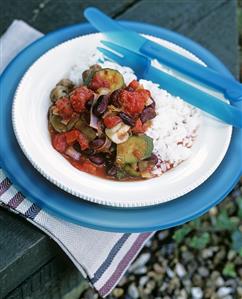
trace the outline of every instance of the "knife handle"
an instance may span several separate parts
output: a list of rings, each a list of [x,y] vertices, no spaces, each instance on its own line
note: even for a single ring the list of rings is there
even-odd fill
[[[173,95],[181,97],[185,101],[192,105],[193,105],[210,114],[237,128],[242,128],[242,110],[239,109],[224,102],[219,99],[208,94],[170,75],[155,68],[150,66],[146,71],[143,78],[151,80],[155,83],[159,83],[160,87],[166,90]]]
[[[160,62],[180,72],[181,73],[190,77],[217,90],[222,91],[226,97],[235,102],[242,100],[242,84],[237,81],[226,76],[222,75],[215,71],[210,68],[206,67],[183,56],[165,47],[153,42],[149,40],[143,44],[144,45],[140,48],[140,52],[152,58],[156,59]]]

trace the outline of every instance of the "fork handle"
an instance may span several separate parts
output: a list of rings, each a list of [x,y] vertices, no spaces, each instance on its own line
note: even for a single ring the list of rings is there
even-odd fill
[[[226,97],[235,102],[242,100],[242,84],[237,81],[226,76],[222,75],[215,71],[210,68],[206,67],[183,56],[165,47],[151,41],[146,41],[140,49],[140,52],[152,58],[156,59],[160,62],[194,79],[200,82],[218,90],[223,92]]]
[[[144,75],[144,79],[148,79],[160,85],[160,87],[166,90],[174,96],[178,96],[190,104],[195,106],[208,113],[218,118],[228,124],[232,125],[237,128],[242,128],[242,110],[228,104],[215,97],[208,94],[188,84],[183,81],[176,78],[151,66],[146,70]]]

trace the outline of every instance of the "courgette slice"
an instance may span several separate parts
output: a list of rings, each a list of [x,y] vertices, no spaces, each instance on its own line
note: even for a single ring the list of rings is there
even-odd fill
[[[138,136],[132,136],[125,142],[117,145],[117,149],[116,162],[121,165],[126,164],[132,164],[150,157],[152,153],[153,149],[153,139],[146,135],[142,135]]]
[[[139,172],[139,171],[136,170],[137,166],[137,163],[133,164],[126,164],[124,167],[125,172],[129,175],[133,177],[139,177],[141,176]],[[136,168],[135,166],[136,164]]]
[[[122,75],[119,71],[107,68],[105,68],[95,72],[89,84],[91,87],[92,85],[92,83],[96,80],[106,82],[108,86],[101,86],[98,88],[103,87],[108,88],[110,91],[110,93],[114,91],[115,90],[122,88],[124,85],[124,79]]]

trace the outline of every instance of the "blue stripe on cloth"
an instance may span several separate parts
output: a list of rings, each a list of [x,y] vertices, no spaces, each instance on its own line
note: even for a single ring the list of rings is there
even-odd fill
[[[101,277],[108,267],[109,267],[112,262],[114,258],[127,240],[131,234],[129,233],[125,233],[127,234],[123,234],[122,236],[116,243],[105,260],[102,264],[94,274],[93,278],[91,278],[91,281],[93,284],[97,282]]]
[[[41,209],[35,204],[32,204],[29,209],[25,212],[24,216],[33,220],[37,215]]]

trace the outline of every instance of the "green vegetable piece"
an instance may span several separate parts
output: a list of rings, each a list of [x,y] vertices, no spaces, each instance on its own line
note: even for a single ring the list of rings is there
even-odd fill
[[[153,149],[153,139],[146,135],[142,135],[138,136],[132,136],[125,142],[117,145],[117,151],[116,162],[121,165],[126,164],[132,164],[150,157],[152,153]]]
[[[77,123],[78,119],[79,118],[72,118],[68,123],[66,127],[67,127],[67,131],[71,130],[75,125]]]
[[[126,177],[126,174],[123,170],[119,169],[117,171],[116,177],[119,181],[120,180]]]
[[[55,115],[51,113],[50,112],[49,120],[51,124],[56,131],[60,133],[68,131],[67,130],[66,124],[65,126],[61,121],[63,119],[59,116]]]
[[[146,170],[149,164],[149,162],[147,161],[139,161],[138,165],[140,172],[142,172]]]
[[[93,65],[88,69],[83,72],[82,76],[83,80],[83,84],[86,85],[88,85],[91,81],[95,72],[101,69],[101,66],[97,65],[99,64],[94,64],[96,65]]]
[[[76,128],[81,132],[86,135],[87,139],[90,141],[94,140],[95,139],[97,135],[96,136],[96,131],[90,127],[88,125],[84,120],[85,119],[81,118],[75,123],[75,128]]]
[[[140,177],[140,175],[139,171],[136,170],[136,167],[133,167],[136,165],[137,166],[135,162],[135,165],[132,165],[126,164],[124,167],[125,172],[129,175],[133,177]]]
[[[95,72],[92,78],[92,80],[95,80],[95,77],[97,77],[104,81],[108,82],[109,84],[110,85],[106,87],[111,91],[109,92],[113,92],[113,91],[121,88],[125,85],[123,76],[122,75],[119,71],[107,68],[105,68]]]

